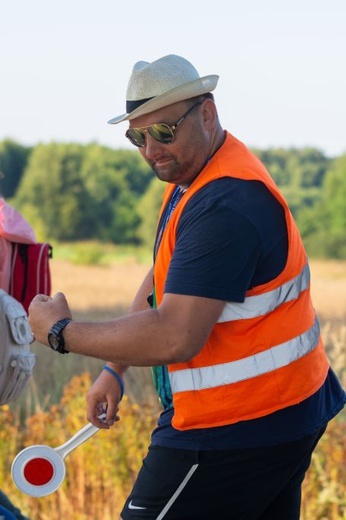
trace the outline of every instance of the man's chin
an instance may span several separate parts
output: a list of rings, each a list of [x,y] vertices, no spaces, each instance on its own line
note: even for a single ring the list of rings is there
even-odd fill
[[[154,171],[156,175],[161,181],[174,183],[179,181],[180,176],[179,175],[175,170],[172,170],[172,168],[158,167],[155,165]]]

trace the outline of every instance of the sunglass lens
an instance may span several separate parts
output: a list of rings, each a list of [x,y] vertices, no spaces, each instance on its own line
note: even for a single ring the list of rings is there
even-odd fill
[[[145,144],[145,134],[143,130],[134,128],[131,128],[127,130],[125,136],[129,139],[131,143],[138,147],[143,147]]]
[[[168,144],[172,142],[174,138],[174,134],[172,130],[168,125],[161,123],[157,124],[156,124],[149,126],[148,131],[151,137],[158,142],[164,144]]]
[[[173,130],[167,125],[163,123],[159,123],[150,126],[146,128],[151,137],[156,141],[162,144],[170,144],[174,139],[174,134]],[[130,141],[133,144],[138,147],[145,147],[145,133],[144,129],[138,128],[129,128],[126,132],[126,136]]]

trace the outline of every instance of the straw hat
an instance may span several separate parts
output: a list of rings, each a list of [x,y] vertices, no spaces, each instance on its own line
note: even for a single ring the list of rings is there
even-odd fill
[[[132,119],[180,101],[211,92],[215,89],[219,78],[217,75],[210,75],[201,77],[193,65],[185,59],[176,55],[167,55],[151,63],[140,61],[135,64],[129,81],[126,96],[126,113],[111,119],[108,123],[113,124],[117,124],[123,121]]]

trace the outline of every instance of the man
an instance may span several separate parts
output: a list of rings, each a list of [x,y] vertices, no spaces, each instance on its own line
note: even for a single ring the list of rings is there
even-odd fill
[[[43,296],[35,297],[30,308],[30,323],[37,339],[61,352],[68,351],[109,360],[88,394],[88,420],[104,429],[117,420],[118,407],[123,391],[123,375],[127,366],[153,366],[154,382],[164,408],[152,437],[148,454],[121,514],[122,519],[175,519],[294,520],[299,518],[301,487],[312,453],[327,424],[344,406],[345,395],[328,363],[320,337],[318,323],[310,298],[309,267],[297,227],[283,197],[264,167],[243,144],[221,127],[212,93],[217,84],[218,75],[200,77],[196,69],[184,58],[170,54],[151,63],[136,63],[128,84],[126,113],[111,120],[111,124],[129,121],[127,136],[162,181],[167,182],[154,249],[154,264],[141,285],[128,315],[102,324],[74,322],[64,296],[59,292],[53,299]],[[108,406],[106,425],[96,418],[105,402]]]

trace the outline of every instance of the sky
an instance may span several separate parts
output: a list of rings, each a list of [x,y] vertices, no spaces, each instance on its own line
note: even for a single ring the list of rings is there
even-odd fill
[[[123,0],[0,0],[0,140],[10,138],[24,145],[35,145],[41,142],[95,142],[114,148],[131,148],[124,135],[128,124],[108,125],[107,120],[125,112],[126,88],[134,63],[141,60],[151,62],[167,54],[177,54],[186,58],[196,67],[200,75],[217,74],[221,77],[214,93],[222,126],[251,147],[263,148],[276,147],[316,147],[331,158],[346,152],[346,0],[185,0],[163,1],[154,0],[127,2]]]

